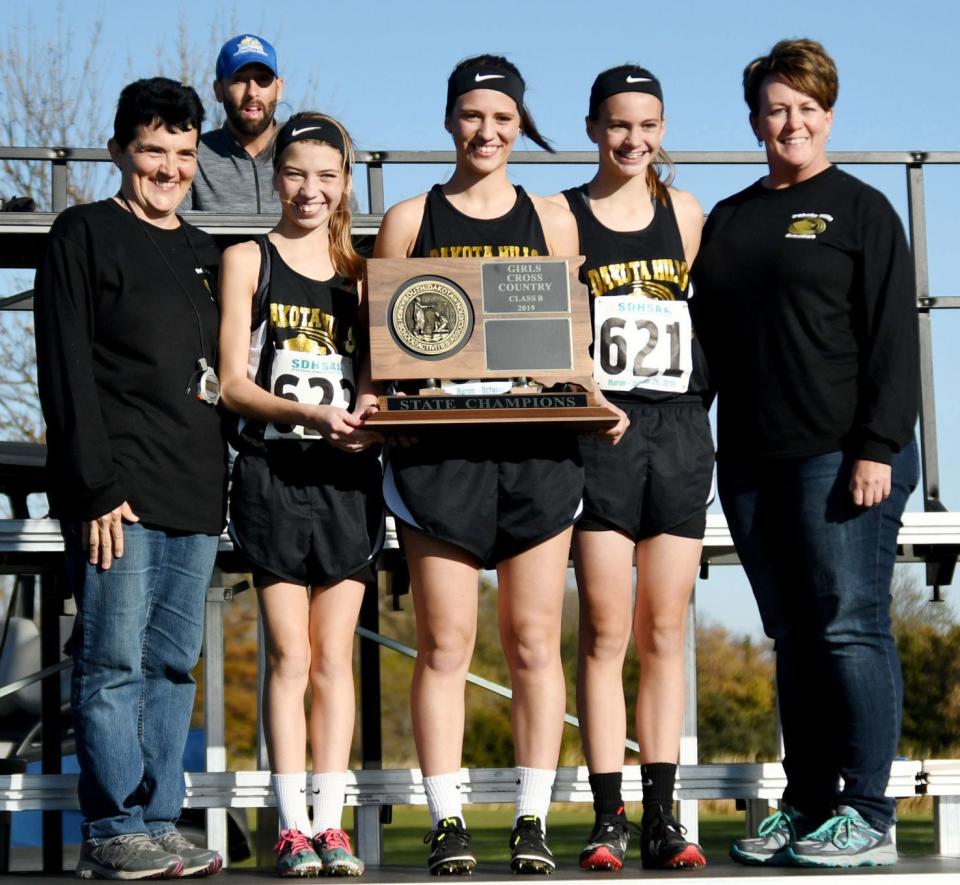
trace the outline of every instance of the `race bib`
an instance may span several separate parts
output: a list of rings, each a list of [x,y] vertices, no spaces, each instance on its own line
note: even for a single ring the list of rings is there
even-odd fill
[[[692,326],[686,301],[655,300],[634,295],[598,297],[594,299],[595,338],[594,347],[594,377],[602,391],[627,392],[635,389],[683,394],[688,390],[692,368],[691,342]]]
[[[355,386],[352,360],[339,354],[318,355],[288,350],[277,350],[273,360],[270,383],[270,390],[274,395],[297,402],[314,405],[328,405],[351,410],[355,396]],[[291,439],[319,439],[323,437],[319,431],[299,425],[270,423],[265,426],[264,440]]]

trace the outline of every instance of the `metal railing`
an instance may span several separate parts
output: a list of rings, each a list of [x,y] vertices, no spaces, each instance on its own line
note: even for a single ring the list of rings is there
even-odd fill
[[[928,166],[952,166],[960,169],[960,151],[849,151],[828,153],[831,162],[846,165],[899,166],[905,170],[908,225],[914,263],[919,321],[921,389],[920,435],[923,476],[923,500],[925,511],[943,511],[937,442],[931,311],[960,307],[960,296],[934,295],[930,292],[927,249],[924,169]],[[367,213],[355,217],[355,233],[374,233],[385,210],[384,171],[387,167],[455,164],[455,151],[383,151],[357,151],[356,164],[365,168],[367,188]],[[68,167],[69,163],[110,162],[106,149],[58,147],[0,147],[0,160],[39,161],[51,164],[51,203],[54,214],[66,208],[68,196]],[[670,154],[675,165],[764,165],[765,157],[761,151],[680,151]],[[551,154],[540,151],[516,151],[511,154],[511,165],[587,165],[596,163],[596,151],[567,151]],[[242,232],[268,224],[256,216],[224,216],[198,212],[191,220],[203,228],[206,215],[212,233]],[[47,212],[35,219],[40,225],[30,224],[29,213],[6,218],[0,212],[0,234],[5,229],[44,231],[52,220]],[[952,572],[945,566],[930,562],[926,582],[935,588],[949,582]]]

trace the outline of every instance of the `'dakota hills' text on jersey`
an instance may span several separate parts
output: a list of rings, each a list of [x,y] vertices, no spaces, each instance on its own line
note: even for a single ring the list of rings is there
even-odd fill
[[[517,197],[515,204],[506,215],[493,219],[479,219],[468,216],[456,209],[442,192],[441,185],[437,184],[427,194],[422,223],[410,257],[475,258],[501,258],[545,256],[548,250],[540,222],[530,198],[521,187],[515,186]]]

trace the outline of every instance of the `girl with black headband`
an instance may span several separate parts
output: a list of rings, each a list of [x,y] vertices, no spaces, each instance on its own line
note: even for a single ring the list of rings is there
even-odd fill
[[[284,210],[280,222],[267,236],[231,247],[224,253],[221,286],[222,315],[220,347],[223,396],[226,406],[241,416],[231,498],[231,535],[251,563],[264,627],[267,666],[263,700],[263,716],[281,832],[276,848],[280,876],[361,875],[364,865],[353,854],[341,821],[355,712],[352,667],[353,636],[364,591],[382,535],[381,481],[375,434],[362,425],[375,404],[366,379],[366,350],[360,284],[364,264],[351,244],[349,199],[354,148],[341,124],[322,114],[295,114],[278,133],[274,149],[274,184]],[[306,809],[304,692],[309,685],[312,698],[309,726],[313,768],[313,823]]]
[[[620,679],[632,625],[641,665],[635,716],[643,782],[642,861],[645,868],[700,867],[706,862],[699,846],[686,841],[671,809],[684,708],[684,619],[699,564],[714,455],[704,398],[707,388],[702,355],[690,328],[688,271],[699,245],[703,214],[695,198],[670,186],[672,168],[662,148],[665,126],[661,85],[652,73],[632,64],[601,72],[592,86],[586,125],[588,135],[598,148],[598,169],[590,182],[551,198],[570,208],[577,220],[585,260],[580,274],[592,297],[595,379],[609,401],[627,413],[630,425],[616,447],[597,437],[579,438],[585,471],[584,513],[575,530],[573,546],[580,600],[578,707],[596,814],[595,826],[579,862],[586,869],[621,869],[629,833],[620,792],[627,720]],[[636,565],[635,603],[632,571]]]
[[[411,691],[414,734],[434,829],[429,864],[432,873],[469,873],[475,865],[464,823],[459,781],[463,740],[465,681],[476,635],[479,569],[497,567],[499,591],[500,634],[514,689],[512,715],[518,783],[515,826],[510,842],[512,870],[522,873],[550,873],[555,865],[545,841],[544,827],[562,736],[565,694],[560,648],[562,602],[571,530],[579,508],[583,479],[575,436],[567,431],[514,427],[429,430],[413,445],[391,450],[385,485],[386,501],[397,516],[410,571],[417,622],[418,652]],[[391,208],[384,218],[374,253],[380,257],[578,254],[575,221],[567,210],[528,194],[508,179],[507,162],[520,132],[549,151],[523,101],[524,82],[515,66],[499,56],[479,56],[460,63],[449,77],[445,121],[456,148],[456,167],[450,180]],[[441,380],[444,389],[467,393],[471,385]]]

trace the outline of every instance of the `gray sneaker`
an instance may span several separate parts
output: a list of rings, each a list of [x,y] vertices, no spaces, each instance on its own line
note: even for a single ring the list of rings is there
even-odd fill
[[[154,842],[168,852],[176,855],[181,859],[183,866],[183,871],[180,875],[184,877],[193,876],[206,876],[219,872],[223,864],[220,854],[216,851],[196,846],[177,831],[176,830],[154,837]]]
[[[806,817],[785,803],[780,810],[769,816],[760,823],[756,837],[737,840],[732,843],[729,853],[731,858],[738,862],[748,865],[767,865],[772,866],[789,865],[791,861],[785,854],[786,848],[800,836],[804,835],[812,828]]]
[[[889,831],[883,832],[873,827],[854,809],[848,806],[839,806],[837,814],[803,839],[798,839],[785,850],[792,864],[808,867],[851,867],[893,865],[898,861],[897,851]]]
[[[177,877],[182,875],[183,864],[179,856],[160,847],[146,834],[129,834],[95,842],[88,840],[83,842],[75,872],[79,878],[90,879],[133,880]]]

